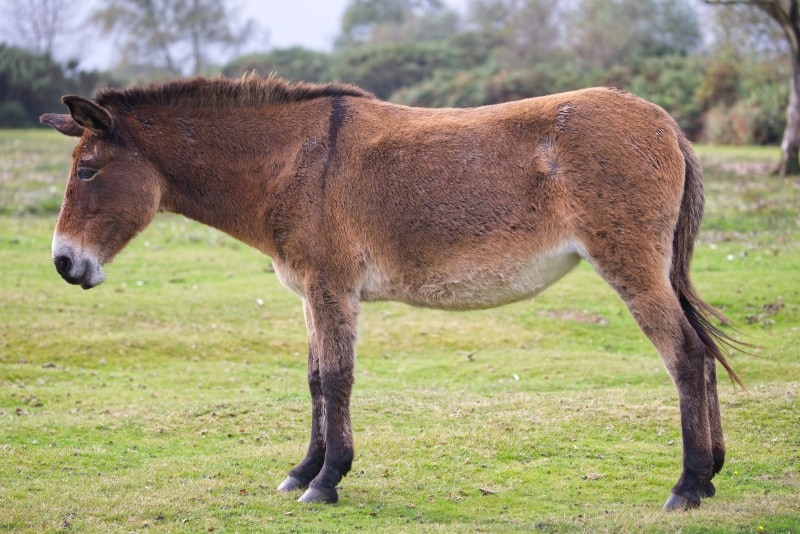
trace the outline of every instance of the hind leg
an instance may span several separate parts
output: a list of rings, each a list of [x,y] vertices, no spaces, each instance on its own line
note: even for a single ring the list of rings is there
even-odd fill
[[[714,474],[715,463],[712,434],[712,429],[705,372],[706,364],[705,348],[699,337],[686,320],[682,320],[682,350],[677,350],[673,358],[665,357],[663,351],[659,349],[668,371],[672,378],[678,392],[683,442],[683,473],[664,506],[665,510],[685,509],[699,507],[701,498],[713,495],[714,491],[711,479]]]
[[[627,296],[626,303],[643,331],[656,347],[674,383],[678,393],[683,445],[683,471],[668,500],[664,506],[665,510],[694,508],[700,506],[700,499],[708,494],[715,466],[712,448],[712,436],[710,420],[709,399],[706,389],[706,359],[705,348],[698,335],[685,318],[677,298],[671,288],[665,283],[656,289]]]
[[[718,429],[721,438],[717,404],[710,411],[710,398],[707,392],[708,367],[705,348],[699,337],[686,318],[675,293],[663,273],[664,269],[646,269],[634,271],[617,270],[612,273],[597,268],[623,299],[642,330],[655,346],[678,392],[683,446],[683,471],[664,507],[665,511],[698,507],[702,497],[708,496],[713,487],[710,482],[714,473],[716,457],[712,445],[712,428]]]

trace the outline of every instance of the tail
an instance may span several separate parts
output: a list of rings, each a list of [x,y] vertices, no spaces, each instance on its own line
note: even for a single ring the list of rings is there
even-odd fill
[[[744,384],[734,371],[720,350],[719,345],[740,349],[748,345],[734,339],[711,322],[712,316],[728,326],[730,322],[723,313],[701,299],[694,288],[689,275],[689,269],[695,241],[703,214],[704,204],[702,167],[689,142],[679,130],[677,133],[679,145],[684,157],[686,167],[684,189],[678,219],[673,238],[673,251],[670,281],[678,297],[686,318],[697,333],[706,348],[707,353],[720,362],[734,383],[745,389]]]

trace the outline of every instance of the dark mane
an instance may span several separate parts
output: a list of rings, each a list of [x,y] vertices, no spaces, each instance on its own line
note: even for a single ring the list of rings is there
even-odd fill
[[[372,94],[353,85],[335,83],[317,84],[302,82],[292,83],[277,77],[272,76],[265,78],[252,74],[248,74],[239,79],[219,77],[210,79],[197,77],[125,89],[105,88],[97,93],[96,100],[99,105],[118,111],[126,111],[141,106],[206,106],[210,107],[267,105],[300,101],[326,97],[343,97],[376,98]]]

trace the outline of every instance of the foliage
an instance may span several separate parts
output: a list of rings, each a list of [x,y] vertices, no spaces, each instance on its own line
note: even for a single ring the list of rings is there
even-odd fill
[[[757,115],[754,125],[753,142],[759,144],[779,144],[783,136],[786,123],[786,111],[789,98],[789,86],[785,81],[791,77],[791,68],[789,64],[780,60],[750,61],[739,62],[743,71],[740,98],[754,107],[757,111]]]
[[[568,39],[572,40],[572,50],[589,66],[600,68],[609,68],[638,58],[671,54],[687,54],[700,44],[700,31],[696,13],[687,0],[582,0],[580,7],[568,14],[571,31]]]
[[[37,116],[58,104],[60,95],[57,87],[64,84],[65,77],[61,67],[47,56],[38,56],[20,49],[0,45],[0,102],[4,103],[0,109],[0,124],[10,127],[30,126],[34,124],[32,118]]]
[[[93,18],[105,35],[118,35],[123,52],[122,65],[147,65],[159,67],[171,74],[204,74],[210,56],[214,49],[234,48],[243,44],[251,37],[256,24],[251,20],[240,25],[236,24],[230,4],[222,0],[158,0],[143,2],[136,0],[102,0],[102,6],[94,13]],[[190,65],[192,69],[186,69],[186,65]]]
[[[406,87],[398,88],[392,96],[392,100],[403,104],[410,105],[432,107],[471,107],[483,105],[490,100],[486,85],[487,79],[487,71],[495,71],[492,65],[481,68],[458,72],[448,71],[439,71],[417,84]]]
[[[640,96],[656,103],[669,111],[686,133],[696,138],[703,128],[703,109],[695,97],[701,82],[705,65],[701,58],[679,55],[664,55],[644,58],[637,63],[637,68],[630,78],[622,86]]]
[[[565,14],[564,3],[556,0],[530,0],[523,2],[512,0],[473,0],[470,5],[469,24],[478,34],[491,41],[492,55],[503,67],[511,69],[524,69],[541,62],[550,63],[558,53],[564,32],[563,21]]]
[[[293,81],[324,82],[331,80],[330,69],[330,59],[328,54],[297,47],[283,49],[276,49],[264,54],[252,54],[240,57],[230,62],[222,68],[222,74],[234,77],[240,76],[247,72],[254,71],[263,75],[273,73],[285,79]]]
[[[48,255],[55,214],[24,208],[25,215],[0,214],[0,315],[0,529],[4,532],[254,531],[334,532],[797,532],[799,528],[797,397],[800,393],[799,207],[793,183],[764,174],[777,149],[700,147],[706,166],[707,211],[692,271],[700,293],[740,325],[751,341],[769,348],[729,358],[751,391],[738,394],[722,379],[719,393],[729,454],[715,482],[718,492],[695,512],[664,514],[659,509],[679,474],[681,455],[676,393],[659,359],[621,302],[586,263],[535,299],[492,310],[451,314],[386,302],[363,305],[352,411],[356,446],[354,470],[342,481],[338,506],[307,506],[273,489],[304,452],[310,416],[306,377],[305,338],[300,299],[279,285],[265,257],[227,237],[182,218],[162,215],[115,260],[104,285],[87,293],[65,283],[56,275]],[[47,130],[0,132],[1,201],[9,189],[23,192],[16,204],[33,207],[62,190],[74,141]]]
[[[335,78],[356,84],[374,93],[381,98],[388,98],[393,92],[402,87],[411,85],[431,77],[438,71],[445,70],[451,72],[469,68],[464,59],[473,55],[474,51],[464,54],[461,49],[449,46],[447,42],[420,42],[416,43],[391,43],[367,47],[360,47],[340,52],[334,58],[332,70]]]
[[[740,70],[737,65],[730,61],[719,61],[714,63],[707,69],[703,78],[696,91],[695,98],[702,107],[709,108],[715,105],[731,106],[738,100],[741,89],[741,75]]]
[[[61,108],[60,97],[68,93],[91,93],[98,87],[109,82],[107,77],[95,72],[87,72],[65,69],[47,55],[37,55],[21,49],[0,44],[0,128],[30,127],[38,124],[38,117],[43,113],[52,112]]]
[[[337,49],[345,49],[367,44],[383,44],[391,42],[411,42],[421,40],[439,40],[448,36],[456,31],[457,17],[455,12],[446,8],[442,0],[352,0],[348,5],[342,19],[341,33],[336,42]]]
[[[709,63],[693,53],[700,41],[698,18],[688,1],[647,0],[643,2],[583,0],[573,7],[551,0],[473,0],[467,20],[468,30],[438,41],[380,44],[334,54],[333,78],[365,86],[381,96],[409,105],[438,106],[482,105],[597,85],[608,85],[630,90],[665,107],[694,138],[702,133],[704,116],[716,94],[700,100],[696,96]],[[463,51],[482,51],[479,57],[469,56]],[[731,96],[735,102],[740,94],[735,90]]]
[[[789,76],[784,65],[774,61],[741,61],[737,63],[714,63],[708,71],[704,80],[698,89],[696,97],[705,113],[703,119],[704,127],[702,138],[709,142],[725,144],[780,144],[786,120],[785,111],[789,97],[789,88],[785,81]]]
[[[757,8],[756,3],[749,0],[738,0],[734,2],[711,0],[701,0],[709,6],[707,12],[710,18],[707,31],[710,35],[715,53],[723,60],[740,59],[754,55],[772,59],[787,53],[789,48],[784,31],[764,9]],[[769,0],[762,2],[763,5],[776,4],[784,0]]]

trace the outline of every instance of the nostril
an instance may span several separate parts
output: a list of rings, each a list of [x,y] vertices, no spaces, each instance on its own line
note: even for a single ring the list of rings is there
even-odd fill
[[[54,259],[55,266],[57,270],[60,275],[64,276],[68,275],[72,268],[72,261],[69,256],[61,255]]]

